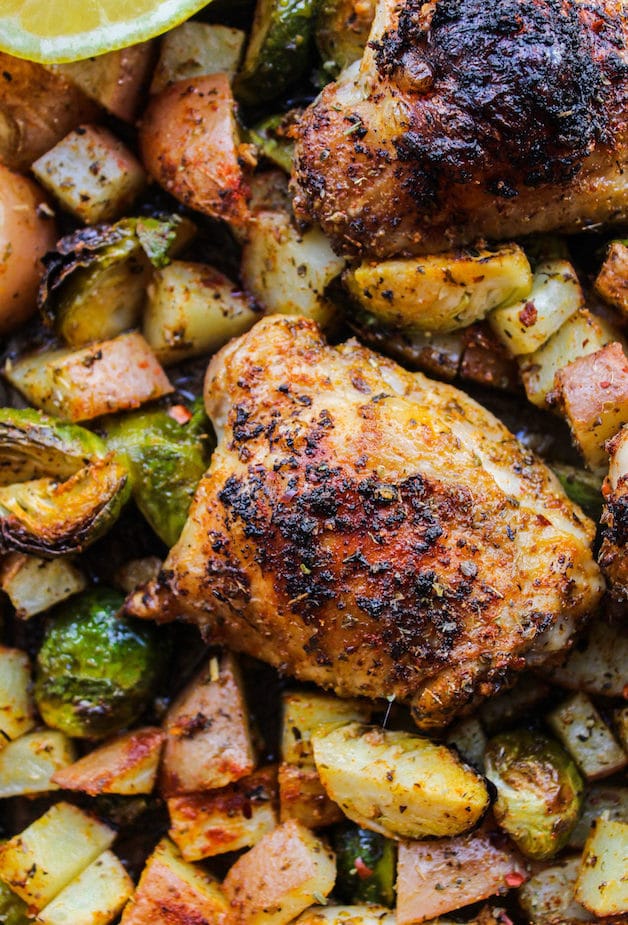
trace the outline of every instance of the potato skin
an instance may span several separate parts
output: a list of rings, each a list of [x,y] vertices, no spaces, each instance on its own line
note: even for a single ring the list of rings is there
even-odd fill
[[[247,224],[249,191],[241,164],[234,110],[235,106],[227,75],[221,73],[178,81],[153,98],[141,122],[139,138],[142,157],[146,169],[165,189],[183,203],[207,215],[224,219],[239,228]]]
[[[23,323],[35,311],[37,289],[44,270],[40,258],[55,245],[56,236],[54,220],[39,213],[38,208],[47,198],[34,182],[0,164],[0,334],[5,334]]]

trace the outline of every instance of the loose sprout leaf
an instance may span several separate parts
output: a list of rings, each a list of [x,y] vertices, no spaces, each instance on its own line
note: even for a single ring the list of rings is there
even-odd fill
[[[155,268],[162,268],[170,262],[173,251],[177,250],[195,234],[195,227],[192,222],[176,214],[162,218],[140,218],[136,220],[135,232],[138,240],[146,255]]]

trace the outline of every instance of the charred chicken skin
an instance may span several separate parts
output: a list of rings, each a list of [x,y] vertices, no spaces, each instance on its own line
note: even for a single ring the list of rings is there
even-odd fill
[[[263,659],[287,673],[347,696],[394,697],[410,705],[418,726],[427,729],[445,725],[456,713],[505,684],[517,669],[549,659],[568,645],[572,634],[598,601],[604,585],[590,549],[594,527],[566,497],[551,473],[488,412],[455,388],[409,372],[354,341],[328,347],[314,321],[271,315],[213,357],[206,378],[206,405],[220,441],[208,471],[201,482],[181,538],[169,554],[158,580],[127,600],[128,613],[159,620],[182,618],[198,623],[207,638]]]
[[[295,213],[302,221],[318,220],[340,251],[382,257],[436,251],[486,238],[499,239],[552,229],[571,230],[628,218],[628,20],[624,0],[476,0],[379,0],[370,40],[362,61],[348,68],[335,83],[328,85],[306,113],[300,125],[293,180]]]

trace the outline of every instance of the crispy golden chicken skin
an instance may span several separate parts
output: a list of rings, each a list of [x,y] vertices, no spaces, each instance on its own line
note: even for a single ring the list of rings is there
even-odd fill
[[[570,230],[628,218],[628,19],[624,0],[430,0],[379,0],[369,44],[363,58],[325,88],[301,120],[293,180],[295,213],[301,220],[318,220],[339,250],[379,257],[435,251],[487,237],[496,239],[552,229]]]
[[[209,470],[200,484],[183,535],[169,554],[158,582],[133,596],[126,604],[129,614],[160,619],[179,617],[197,622],[208,637],[271,663],[283,672],[347,695],[396,698],[411,705],[416,722],[423,728],[440,727],[471,702],[499,688],[518,668],[545,660],[566,647],[575,628],[597,603],[604,585],[589,548],[595,528],[566,497],[552,474],[487,411],[453,387],[407,371],[352,340],[337,347],[328,346],[314,321],[271,315],[213,357],[206,378],[206,405],[220,440]]]

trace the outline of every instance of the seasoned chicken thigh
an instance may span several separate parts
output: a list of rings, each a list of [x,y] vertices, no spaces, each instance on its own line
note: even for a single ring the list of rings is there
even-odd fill
[[[209,470],[199,485],[183,535],[169,555],[157,582],[128,599],[127,612],[160,620],[183,618],[198,623],[206,637],[267,661],[283,672],[347,695],[394,697],[411,705],[416,721],[423,729],[442,725],[466,705],[500,687],[517,669],[543,661],[567,646],[575,628],[598,602],[603,582],[590,550],[594,527],[566,497],[550,472],[489,413],[455,388],[411,373],[353,341],[328,347],[315,323],[302,317],[270,316],[213,358],[206,377],[206,405],[220,440]]]
[[[438,251],[486,237],[498,239],[553,229],[571,230],[628,217],[628,19],[624,0],[444,0],[380,0],[365,56],[326,88],[301,120],[294,172],[295,212],[303,221],[317,220],[340,250],[380,257]]]

